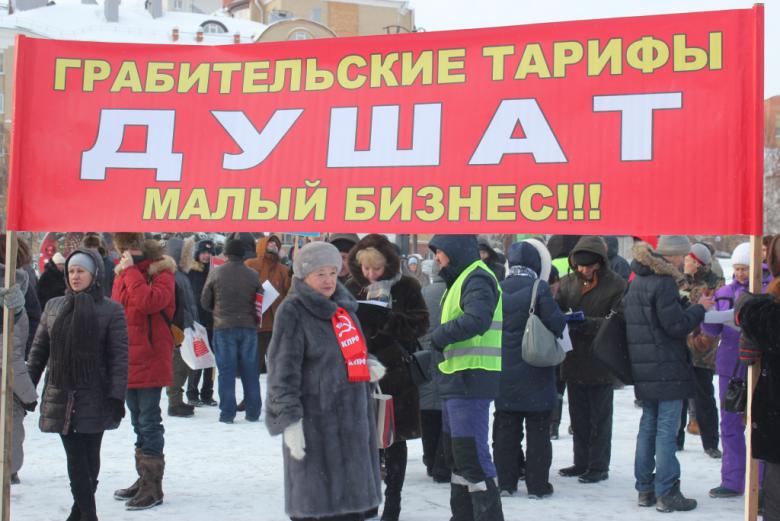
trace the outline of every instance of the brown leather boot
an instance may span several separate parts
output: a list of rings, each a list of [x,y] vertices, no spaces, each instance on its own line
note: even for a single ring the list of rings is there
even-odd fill
[[[140,460],[141,476],[141,481],[138,493],[126,503],[127,510],[137,510],[148,509],[163,503],[162,481],[164,470],[164,456],[158,456],[142,455]]]
[[[119,500],[126,501],[133,498],[137,493],[140,487],[141,475],[140,464],[140,460],[142,453],[140,448],[135,448],[135,466],[139,477],[130,487],[123,489],[119,489],[114,492],[114,499]]]

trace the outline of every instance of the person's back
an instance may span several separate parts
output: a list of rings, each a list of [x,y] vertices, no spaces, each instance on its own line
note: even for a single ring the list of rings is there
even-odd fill
[[[692,245],[685,236],[661,236],[656,252],[648,244],[640,242],[634,245],[632,269],[636,276],[630,286],[624,301],[627,336],[636,396],[640,401],[643,411],[637,438],[635,465],[636,488],[639,493],[638,504],[645,507],[655,506],[661,512],[684,511],[695,509],[698,502],[684,497],[680,490],[680,466],[676,456],[676,438],[684,400],[693,397],[694,377],[685,338],[703,320],[705,309],[713,306],[713,300],[703,296],[698,304],[684,308],[679,295],[677,281],[682,279],[680,268]]]
[[[201,296],[201,304],[204,309],[212,311],[214,322],[214,349],[218,370],[218,383],[220,399],[220,422],[232,424],[237,410],[235,395],[235,377],[240,376],[244,392],[246,419],[252,422],[259,421],[261,406],[256,328],[258,322],[256,308],[257,294],[263,292],[257,272],[244,265],[244,245],[239,239],[230,239],[225,246],[225,253],[228,259],[226,263],[211,270]]]

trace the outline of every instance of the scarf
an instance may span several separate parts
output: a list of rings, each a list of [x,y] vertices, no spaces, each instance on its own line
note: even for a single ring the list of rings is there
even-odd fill
[[[74,390],[100,381],[101,354],[97,340],[97,325],[95,305],[95,298],[91,289],[77,294],[68,289],[63,304],[53,324],[51,333],[49,371],[49,380],[52,385],[65,390]]]
[[[366,382],[370,380],[370,376],[367,364],[367,346],[364,338],[354,320],[345,309],[338,307],[332,318],[332,323],[335,335],[345,361],[347,372],[349,382]]]

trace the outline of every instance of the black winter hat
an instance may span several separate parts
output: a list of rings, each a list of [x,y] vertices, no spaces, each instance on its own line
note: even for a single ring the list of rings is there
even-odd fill
[[[588,251],[578,251],[572,255],[575,265],[580,266],[587,266],[602,262],[602,257],[596,253]]]
[[[196,248],[195,253],[195,257],[198,257],[202,252],[207,252],[213,255],[215,250],[214,242],[208,239],[205,239],[198,242]]]
[[[231,239],[227,241],[224,250],[224,254],[230,256],[235,256],[243,258],[245,250],[244,243],[239,239]]]

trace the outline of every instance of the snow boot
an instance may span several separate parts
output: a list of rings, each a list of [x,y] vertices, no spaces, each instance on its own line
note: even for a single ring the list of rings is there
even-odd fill
[[[458,484],[451,483],[451,492],[450,503],[452,514],[450,521],[474,521],[474,513],[472,503],[472,499],[467,486]]]
[[[654,491],[647,491],[643,492],[638,492],[638,507],[650,507],[657,504],[657,500]]]
[[[678,480],[670,491],[665,495],[657,498],[656,505],[656,510],[660,512],[667,513],[678,511],[689,511],[695,509],[697,506],[697,501],[693,499],[685,498],[680,491],[680,483]]]
[[[140,448],[135,448],[135,465],[137,473],[139,477],[136,480],[130,487],[123,489],[119,489],[114,492],[114,499],[119,500],[126,501],[133,498],[137,493],[140,487],[141,477],[140,460],[142,453]]]
[[[487,490],[474,491],[470,493],[473,510],[473,517],[474,521],[504,521],[504,519],[498,487],[494,479],[488,479],[485,483]]]
[[[386,486],[384,507],[382,512],[381,521],[398,521],[401,508],[401,492],[404,484],[408,453],[406,442],[398,442],[385,450],[385,466],[386,470],[385,481]]]
[[[138,493],[126,503],[126,510],[139,510],[148,509],[163,503],[162,479],[163,477],[165,464],[163,455],[158,456],[142,455],[140,460],[141,476],[141,483]]]

